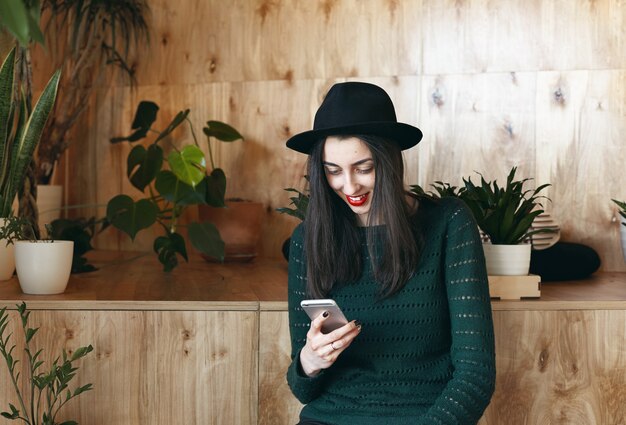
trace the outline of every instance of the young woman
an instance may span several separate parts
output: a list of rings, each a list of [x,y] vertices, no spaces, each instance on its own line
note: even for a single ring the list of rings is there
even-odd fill
[[[350,82],[333,85],[316,114],[313,130],[296,135],[286,142],[289,148],[309,155],[308,168],[310,196],[306,220],[294,230],[291,241],[289,267],[289,314],[293,361],[286,375],[293,394],[305,405],[300,416],[301,424],[357,425],[380,424],[476,424],[488,404],[494,389],[495,365],[492,315],[483,252],[475,221],[462,202],[454,198],[435,200],[417,197],[406,191],[403,181],[404,166],[401,151],[417,144],[423,135],[418,128],[397,121],[392,101],[384,90],[373,84]],[[333,298],[351,322],[329,333],[321,333],[322,324],[329,319],[328,310],[311,321],[300,306],[300,301],[311,298]]]

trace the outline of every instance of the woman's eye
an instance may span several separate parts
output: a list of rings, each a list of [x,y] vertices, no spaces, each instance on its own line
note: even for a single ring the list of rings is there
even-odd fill
[[[338,169],[328,169],[327,167],[326,172],[327,174],[332,175],[336,175],[340,174],[340,170]]]
[[[357,168],[357,172],[361,174],[366,174],[370,173],[373,169],[373,167],[368,167],[370,168],[358,169]]]

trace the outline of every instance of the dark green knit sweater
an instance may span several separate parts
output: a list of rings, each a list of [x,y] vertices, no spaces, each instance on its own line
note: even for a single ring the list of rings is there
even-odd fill
[[[293,393],[305,405],[300,416],[334,425],[405,424],[476,424],[490,400],[495,384],[495,363],[493,325],[483,251],[474,219],[463,203],[455,198],[445,198],[437,203],[423,202],[419,214],[426,244],[413,276],[402,289],[391,297],[381,300],[377,297],[378,287],[372,276],[363,228],[361,253],[365,265],[359,282],[337,287],[327,297],[336,300],[348,319],[362,321],[362,331],[331,367],[310,378],[303,373],[299,359],[299,352],[305,343],[310,320],[300,307],[300,300],[305,299],[306,261],[303,251],[303,225],[298,226],[292,236],[289,266],[289,314],[293,361],[287,372],[287,379]]]

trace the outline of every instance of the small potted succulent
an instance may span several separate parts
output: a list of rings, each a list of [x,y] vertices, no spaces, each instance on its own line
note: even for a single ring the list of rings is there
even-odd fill
[[[621,236],[621,240],[622,250],[625,263],[626,261],[626,202],[613,199],[612,200],[619,208],[619,214],[621,217],[621,224],[620,228]]]
[[[523,185],[531,179],[515,180],[516,167],[513,167],[508,176],[505,187],[500,187],[496,181],[488,182],[481,176],[481,185],[475,185],[470,178],[463,180],[464,185],[459,191],[459,197],[468,205],[481,230],[489,237],[490,243],[483,244],[487,266],[488,275],[527,275],[529,271],[531,251],[530,236],[540,233],[550,233],[555,230],[549,228],[533,229],[532,224],[536,217],[543,213],[539,199],[544,197],[538,194],[550,184],[543,184],[532,190],[525,190]]]

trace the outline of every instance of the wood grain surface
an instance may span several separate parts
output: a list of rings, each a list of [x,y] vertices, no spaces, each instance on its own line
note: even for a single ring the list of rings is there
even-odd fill
[[[62,417],[76,419],[82,424],[252,424],[293,425],[302,406],[291,394],[284,375],[291,360],[287,304],[287,273],[285,261],[259,258],[249,264],[210,264],[196,257],[173,273],[163,273],[153,256],[136,257],[136,253],[96,251],[89,257],[101,270],[89,274],[72,276],[67,293],[51,296],[30,296],[21,294],[16,278],[0,284],[0,307],[8,307],[18,355],[22,354],[23,338],[15,327],[15,305],[24,299],[32,312],[30,327],[41,327],[33,342],[46,350],[44,360],[51,361],[63,348],[70,352],[91,343],[95,351],[82,361],[76,384],[93,383],[96,388],[68,405]],[[492,301],[496,339],[497,379],[495,396],[483,419],[483,424],[620,424],[626,419],[626,357],[626,273],[604,272],[586,280],[544,284],[539,300]],[[0,366],[0,409],[15,401],[6,369]]]
[[[82,360],[74,385],[94,384],[94,389],[69,402],[61,411],[56,420],[73,419],[84,425],[118,424],[123,425],[150,424],[256,424],[257,385],[258,315],[254,312],[205,311],[183,312],[160,311],[32,311],[30,326],[41,327],[33,342],[36,346],[44,348],[44,370],[63,348],[70,353],[80,346],[92,344],[95,350]],[[9,402],[18,405],[5,366],[0,371],[0,407],[7,410]],[[13,355],[23,357],[23,342],[15,338],[18,348]],[[19,319],[17,312],[11,311],[12,325]],[[26,376],[27,369],[22,369],[22,376]]]
[[[332,83],[352,79],[376,82],[389,91],[401,121],[416,125],[424,131],[424,141],[406,153],[406,183],[427,187],[438,179],[458,185],[462,178],[481,172],[489,179],[503,179],[512,166],[518,166],[518,177],[536,178],[529,185],[552,183],[546,207],[562,228],[562,240],[587,244],[600,254],[604,271],[626,271],[620,250],[617,211],[610,198],[626,199],[624,174],[626,103],[626,6],[622,0],[571,1],[513,0],[507,2],[436,0],[338,0],[314,2],[291,0],[237,0],[232,2],[185,0],[181,3],[152,0],[150,24],[152,39],[133,59],[139,85],[131,90],[119,76],[107,79],[114,88],[101,88],[70,142],[71,147],[58,178],[66,183],[67,203],[97,205],[71,215],[105,214],[103,207],[112,196],[123,191],[137,198],[140,194],[126,183],[125,162],[129,147],[107,143],[111,136],[128,133],[136,103],[144,98],[156,101],[161,107],[155,128],[163,128],[180,109],[190,108],[197,128],[208,119],[226,120],[240,130],[247,141],[215,146],[217,162],[228,174],[227,195],[264,202],[267,212],[263,226],[260,254],[279,258],[281,245],[299,221],[276,213],[275,208],[289,204],[286,187],[304,188],[305,156],[285,149],[284,142],[291,135],[311,128],[314,112]],[[150,249],[157,228],[141,233],[135,242],[111,228],[95,240],[99,249]],[[44,53],[39,49],[35,55],[35,80],[40,87],[48,74]],[[187,129],[170,138],[175,144],[190,142]],[[196,212],[191,210],[185,219],[194,220]]]

